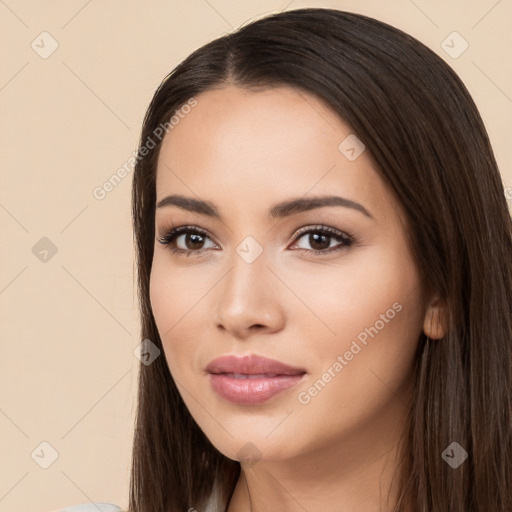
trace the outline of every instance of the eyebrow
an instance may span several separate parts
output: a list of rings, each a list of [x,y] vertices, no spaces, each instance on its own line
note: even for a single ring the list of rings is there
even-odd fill
[[[326,196],[308,197],[309,198],[302,197],[284,201],[273,205],[269,211],[269,215],[273,218],[283,218],[306,211],[322,207],[339,206],[354,209],[375,220],[373,216],[365,207],[354,201],[339,196],[327,195]],[[157,203],[157,208],[161,208],[173,205],[188,211],[194,212],[221,220],[221,216],[214,203],[180,195],[171,195],[164,198]]]

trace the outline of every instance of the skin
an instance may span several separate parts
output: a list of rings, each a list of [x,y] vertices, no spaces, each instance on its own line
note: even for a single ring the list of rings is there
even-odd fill
[[[222,216],[222,221],[172,205],[156,209],[155,222],[156,238],[170,227],[190,225],[207,230],[208,236],[195,245],[189,236],[181,235],[175,242],[179,248],[203,254],[176,255],[156,239],[150,286],[151,304],[170,371],[193,418],[218,450],[231,459],[241,460],[242,471],[230,503],[229,512],[280,510],[286,512],[343,512],[394,511],[397,494],[397,483],[392,481],[399,455],[397,444],[413,388],[414,354],[422,328],[432,339],[444,336],[443,309],[437,297],[424,297],[417,270],[406,244],[402,210],[380,176],[368,149],[352,162],[337,147],[352,131],[324,101],[289,86],[251,91],[231,85],[197,95],[197,105],[164,137],[157,167],[157,202],[173,193],[213,202]],[[240,406],[223,399],[212,390],[205,368],[212,359],[227,354],[258,354],[306,369],[307,374],[302,383],[259,405]],[[396,303],[403,307],[353,357],[307,404],[298,402],[299,393],[306,392],[348,350],[361,332],[372,326]],[[363,205],[373,218],[349,207],[327,206],[272,220],[268,213],[274,203],[297,197],[324,195],[339,195]],[[327,237],[319,248],[308,234],[295,236],[299,227],[328,226],[354,237],[353,245],[345,248],[336,237]],[[250,264],[235,251],[247,235],[253,237],[264,251]],[[313,254],[312,249],[324,250],[325,254]]]

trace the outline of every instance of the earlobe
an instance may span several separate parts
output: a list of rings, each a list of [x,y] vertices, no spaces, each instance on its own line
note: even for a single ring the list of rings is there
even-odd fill
[[[447,316],[446,303],[440,299],[435,298],[428,307],[425,316],[423,328],[424,334],[431,339],[442,339],[445,335],[447,331]]]

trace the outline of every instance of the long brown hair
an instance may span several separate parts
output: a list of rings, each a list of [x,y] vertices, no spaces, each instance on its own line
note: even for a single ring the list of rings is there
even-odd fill
[[[424,285],[446,299],[449,310],[449,328],[443,340],[430,340],[423,333],[418,341],[414,398],[404,433],[403,472],[397,511],[410,502],[415,512],[511,512],[512,500],[512,224],[498,167],[482,119],[463,82],[439,56],[414,38],[383,22],[358,14],[322,8],[307,8],[283,12],[259,19],[194,51],[161,82],[145,115],[133,179],[132,206],[141,316],[141,339],[149,339],[163,351],[149,300],[149,283],[153,256],[156,164],[161,140],[155,134],[190,100],[206,90],[232,84],[245,88],[291,86],[324,99],[365,145],[377,163],[380,173],[407,214],[407,240]],[[224,456],[209,441],[186,409],[163,356],[157,358],[149,365],[141,364],[130,489],[130,512],[182,512],[192,508],[203,510],[215,485],[225,511],[240,473],[240,463]],[[468,459],[454,469],[441,457],[444,450],[455,441],[468,453]]]

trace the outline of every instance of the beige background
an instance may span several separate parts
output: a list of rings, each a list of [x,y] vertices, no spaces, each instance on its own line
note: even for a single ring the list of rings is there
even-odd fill
[[[127,507],[130,456],[139,359],[132,352],[140,342],[133,270],[133,254],[130,209],[131,173],[101,200],[94,198],[93,189],[101,185],[134,154],[145,109],[162,78],[195,48],[249,20],[270,12],[307,6],[324,6],[364,13],[395,25],[424,42],[451,64],[465,82],[480,109],[492,140],[505,185],[512,187],[510,133],[512,113],[512,68],[510,64],[512,0],[436,1],[419,0],[306,2],[283,0],[101,1],[97,0],[47,1],[0,0],[1,67],[0,74],[0,131],[1,158],[0,219],[1,230],[0,303],[1,334],[0,369],[0,512],[44,512],[87,501],[110,502]],[[440,45],[455,30],[470,44],[467,50],[455,60]],[[51,50],[52,41],[45,31],[59,44],[56,51],[43,59],[40,54]],[[39,466],[52,461],[52,448],[59,456],[46,470]],[[43,253],[49,247],[48,238],[58,251]],[[512,204],[512,188],[507,193]]]

